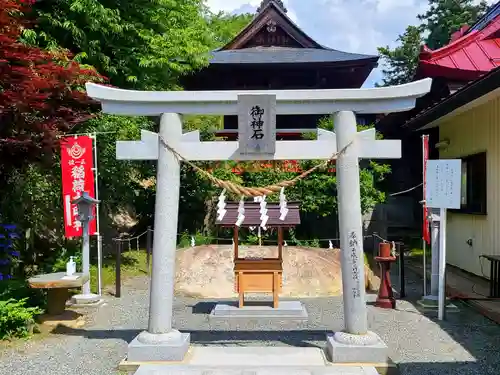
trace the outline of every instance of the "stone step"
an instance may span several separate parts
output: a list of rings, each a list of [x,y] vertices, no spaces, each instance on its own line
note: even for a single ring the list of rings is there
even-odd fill
[[[191,365],[211,367],[232,366],[244,367],[257,365],[266,367],[283,366],[300,366],[304,367],[315,366],[325,366],[326,362],[323,350],[313,347],[275,347],[255,346],[237,347],[221,346],[219,347],[196,347],[194,348],[188,364]]]
[[[333,365],[329,366],[207,366],[185,365],[141,365],[134,375],[379,375],[374,367]]]

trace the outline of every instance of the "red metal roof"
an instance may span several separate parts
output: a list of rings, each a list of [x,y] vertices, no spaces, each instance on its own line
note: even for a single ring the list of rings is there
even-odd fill
[[[432,51],[428,47],[424,46],[420,54],[420,60],[417,72],[417,77],[445,77],[451,80],[466,81],[470,81],[476,79],[500,65],[500,15],[496,15],[486,26],[481,29],[476,29],[462,28],[459,32],[454,34],[450,43],[442,48]]]

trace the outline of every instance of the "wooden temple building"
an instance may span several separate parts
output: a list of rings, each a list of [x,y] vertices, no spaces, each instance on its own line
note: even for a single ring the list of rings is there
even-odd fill
[[[273,297],[273,307],[277,309],[279,301],[279,294],[282,288],[283,272],[283,258],[284,230],[292,228],[300,224],[299,202],[288,202],[287,207],[289,211],[284,220],[280,220],[280,208],[278,203],[267,203],[267,214],[269,218],[266,224],[266,229],[276,228],[278,235],[278,256],[275,258],[255,258],[241,257],[239,250],[239,230],[241,226],[247,228],[253,227],[258,228],[261,224],[260,202],[245,202],[245,217],[240,227],[234,224],[238,221],[238,212],[239,202],[227,202],[225,209],[227,211],[221,221],[217,220],[216,225],[228,228],[233,228],[234,232],[234,265],[235,289],[239,295],[239,308],[244,307],[244,299],[245,293],[272,293]]]
[[[281,0],[263,0],[253,20],[231,41],[213,52],[209,66],[193,75],[186,77],[182,85],[188,90],[242,90],[327,89],[360,88],[377,64],[378,56],[349,53],[322,46],[303,31],[287,16],[287,11]],[[321,115],[278,115],[277,120],[277,139],[300,139],[305,131],[317,128],[317,123]],[[224,116],[224,130],[217,132],[217,136],[235,140],[237,136],[237,116]],[[373,123],[376,118],[366,115],[358,119],[360,124]]]
[[[433,78],[431,92],[417,100],[415,109],[407,112],[393,113],[383,117],[376,123],[376,129],[383,134],[385,139],[402,139],[402,158],[398,160],[391,160],[392,173],[388,177],[387,182],[392,191],[403,191],[422,182],[422,134],[428,134],[430,138],[430,159],[439,159],[439,151],[435,146],[440,140],[438,127],[419,132],[415,131],[442,115],[446,109],[446,103],[455,98],[460,91],[466,89],[470,92],[470,87],[474,82],[500,66],[500,1],[490,8],[484,16],[471,26],[464,26],[452,35],[448,44],[437,50],[431,50],[424,45],[419,56],[419,62],[414,79]],[[422,209],[418,202],[422,199],[422,189],[417,189],[409,193],[397,198],[392,199],[392,207],[403,206],[400,201],[409,198],[414,204],[413,210],[415,214],[413,224],[420,231]],[[389,227],[388,234],[392,233]],[[475,98],[469,97],[471,101]]]

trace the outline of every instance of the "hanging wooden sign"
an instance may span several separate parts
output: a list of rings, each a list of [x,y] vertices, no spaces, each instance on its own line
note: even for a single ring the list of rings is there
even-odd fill
[[[242,155],[254,154],[261,155],[274,155],[276,148],[276,95],[249,95],[238,95],[238,124],[239,146],[239,153]]]

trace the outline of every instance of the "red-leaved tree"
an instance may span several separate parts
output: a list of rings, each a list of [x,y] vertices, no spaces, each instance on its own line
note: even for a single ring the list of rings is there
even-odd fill
[[[21,167],[23,163],[35,162],[51,156],[58,144],[58,136],[70,130],[90,117],[98,110],[97,104],[87,97],[83,88],[85,82],[104,79],[94,71],[85,69],[70,60],[70,56],[64,52],[52,53],[23,43],[19,41],[23,28],[31,26],[23,16],[29,9],[30,0],[0,0],[0,179],[13,168]]]

